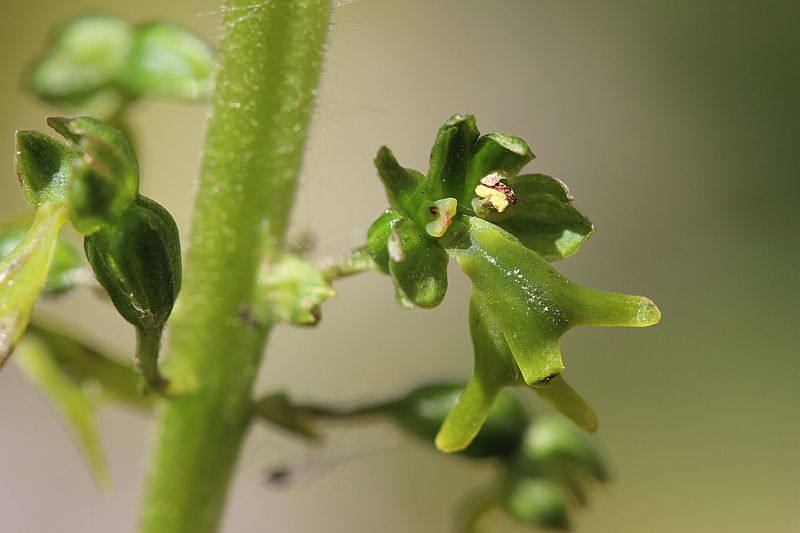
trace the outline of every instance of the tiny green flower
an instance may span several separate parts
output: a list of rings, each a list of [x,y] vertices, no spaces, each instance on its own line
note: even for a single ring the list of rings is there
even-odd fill
[[[448,453],[465,449],[478,432],[501,388],[527,383],[546,401],[589,432],[597,428],[596,416],[583,399],[559,376],[564,369],[559,344],[560,337],[576,325],[647,326],[659,322],[660,312],[648,298],[593,290],[568,281],[548,263],[574,254],[595,230],[590,221],[572,205],[572,198],[561,181],[539,174],[517,175],[535,157],[525,141],[509,134],[494,133],[480,136],[473,116],[454,115],[439,131],[432,150],[428,175],[401,166],[387,147],[381,148],[375,161],[391,206],[370,228],[367,249],[380,270],[390,273],[398,301],[405,307],[434,308],[443,300],[447,286],[447,263],[452,256],[473,284],[470,317],[475,355],[475,371],[458,404],[445,421],[436,438],[437,447]]]

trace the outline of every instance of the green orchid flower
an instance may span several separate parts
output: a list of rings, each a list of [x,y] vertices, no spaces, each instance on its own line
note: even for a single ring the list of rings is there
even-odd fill
[[[514,235],[523,244],[549,261],[565,258],[573,254],[593,233],[594,229],[590,221],[572,205],[572,198],[561,181],[539,174],[517,175],[522,168],[535,157],[525,141],[511,135],[495,133],[480,136],[473,116],[455,115],[440,128],[431,153],[428,175],[401,166],[386,146],[379,150],[375,163],[386,190],[391,208],[376,220],[368,232],[368,249],[379,268],[392,276],[399,301],[407,307],[434,308],[441,302],[447,289],[447,258],[443,243],[452,224],[465,216],[477,216],[490,221]]]
[[[659,322],[660,312],[648,298],[599,291],[574,284],[559,274],[548,263],[573,255],[594,232],[593,224],[572,204],[572,198],[562,182],[541,174],[518,174],[535,157],[525,141],[511,135],[495,133],[480,136],[473,116],[455,115],[440,128],[431,153],[428,175],[400,166],[389,148],[381,148],[375,161],[391,207],[369,229],[367,249],[379,269],[391,275],[398,301],[405,307],[433,308],[440,304],[447,290],[447,262],[452,256],[473,284],[470,317],[475,355],[475,370],[465,392],[436,437],[437,446],[445,452],[463,451],[477,434],[501,388],[523,384],[531,385],[545,401],[591,432],[597,428],[597,418],[583,399],[559,376],[564,369],[559,346],[559,337],[576,325],[647,326]]]

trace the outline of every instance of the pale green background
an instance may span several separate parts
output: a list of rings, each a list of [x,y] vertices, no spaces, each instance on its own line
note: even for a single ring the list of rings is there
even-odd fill
[[[315,231],[320,243],[315,259],[357,245],[386,202],[370,161],[381,143],[391,146],[403,164],[424,170],[436,127],[452,113],[476,113],[482,131],[505,131],[525,137],[539,156],[528,168],[562,177],[600,230],[578,256],[557,266],[571,278],[587,285],[652,296],[665,315],[660,326],[642,330],[584,328],[569,334],[563,345],[568,377],[596,407],[602,424],[598,435],[613,463],[614,484],[593,493],[591,507],[576,515],[577,531],[610,533],[791,532],[800,528],[800,431],[798,281],[798,163],[800,134],[800,10],[798,2],[636,1],[598,2],[361,0],[336,12],[293,229]],[[385,427],[334,431],[327,447],[315,450],[257,427],[248,440],[224,525],[225,532],[336,532],[437,533],[449,531],[450,510],[461,494],[491,477],[491,468],[441,456]],[[447,300],[437,311],[407,313],[394,305],[389,280],[372,274],[338,284],[339,298],[325,306],[323,324],[314,331],[281,329],[275,336],[262,373],[262,389],[285,384],[301,398],[347,403],[383,398],[427,379],[466,378],[472,361],[465,318],[467,282],[454,270]],[[97,494],[77,454],[47,406],[10,364],[0,375],[0,530],[4,533],[132,532],[149,426],[145,418],[119,410],[105,410],[101,422],[114,482],[108,494]],[[102,8],[134,20],[163,17],[184,23],[215,42],[218,36],[215,1],[0,0],[0,211],[4,216],[25,209],[12,169],[14,129],[44,129],[44,117],[54,111],[19,90],[19,75],[54,25],[89,8]],[[204,109],[148,102],[136,114],[144,192],[171,208],[185,234],[204,125]],[[133,342],[129,326],[90,295],[78,292],[46,308],[121,349]],[[295,488],[280,492],[263,486],[263,468],[286,461],[298,471]],[[501,520],[494,531],[518,531]]]

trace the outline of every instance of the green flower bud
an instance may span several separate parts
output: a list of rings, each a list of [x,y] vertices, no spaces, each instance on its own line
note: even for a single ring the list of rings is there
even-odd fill
[[[457,402],[463,387],[455,384],[435,384],[415,389],[390,407],[390,411],[399,425],[407,432],[428,442],[433,439],[445,418]],[[529,421],[527,413],[515,397],[507,393],[501,393],[488,412],[482,428],[470,445],[462,451],[464,455],[475,457],[506,456],[515,452],[518,448]]]
[[[120,216],[137,197],[139,184],[139,165],[132,147],[120,130],[102,121],[89,117],[81,117],[69,119],[61,117],[50,117],[47,124],[67,139],[80,158],[74,162],[68,196],[71,220],[75,228],[84,235],[98,230],[102,225],[111,223]]]
[[[319,270],[309,263],[292,254],[286,254],[278,260],[263,264],[257,279],[257,290],[254,305],[251,311],[257,323],[275,323],[280,322],[304,326],[315,325],[319,322],[321,314],[320,308],[322,303],[336,294],[332,287]]]
[[[555,415],[544,415],[536,418],[526,431],[516,464],[516,471],[521,473],[527,471],[546,471],[550,477],[567,482],[575,477],[584,478],[589,477],[602,482],[609,480],[609,475],[599,450],[589,435],[565,419]]]
[[[145,96],[165,97],[185,101],[204,101],[210,93],[214,61],[212,49],[204,40],[179,26],[164,22],[152,22],[134,26],[115,16],[99,14],[76,17],[63,25],[42,56],[32,67],[27,76],[27,86],[42,99],[90,114],[106,118],[118,116],[128,103]]]
[[[118,175],[128,189],[137,191],[139,183],[139,165],[133,147],[120,129],[106,122],[92,117],[84,116],[75,118],[55,117],[47,118],[47,124],[66,139],[75,151],[86,153],[91,160],[96,160],[109,171]]]
[[[586,504],[588,484],[593,480],[603,482],[609,478],[602,458],[589,435],[561,417],[553,415],[542,415],[535,418],[526,429],[523,441],[516,455],[508,461],[501,498],[504,507],[511,516],[526,524],[562,529],[568,526],[568,501]]]
[[[129,25],[118,17],[100,14],[77,17],[64,24],[49,45],[47,53],[34,64],[27,78],[27,84],[37,95],[46,100],[79,106],[99,92],[107,90],[124,66],[131,48],[132,38]]]
[[[126,66],[119,79],[126,89],[134,94],[149,95],[187,101],[203,101],[207,99],[211,91],[214,58],[212,49],[205,41],[189,31],[174,24],[163,22],[151,22],[135,27],[133,34],[133,42]]]
[[[140,195],[118,219],[115,224],[106,225],[84,239],[86,255],[98,281],[105,288],[118,311],[128,322],[143,330],[158,330],[164,326],[171,312],[181,284],[181,261],[178,229],[172,217],[161,205]]]
[[[508,489],[503,498],[503,506],[510,516],[524,524],[548,529],[569,530],[569,523],[567,499],[563,490],[555,483],[545,478],[525,478],[519,480]]]

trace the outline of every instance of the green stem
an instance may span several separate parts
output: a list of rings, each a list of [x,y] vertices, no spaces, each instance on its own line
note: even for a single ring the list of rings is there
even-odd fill
[[[310,440],[317,440],[320,436],[317,430],[315,419],[330,420],[341,422],[363,422],[365,418],[370,419],[390,416],[392,411],[396,407],[396,402],[385,402],[348,409],[344,409],[314,404],[295,404],[283,391],[263,396],[253,403],[253,417],[264,421],[274,426]]]
[[[140,520],[142,533],[210,533],[216,531],[222,515],[229,484],[250,419],[252,385],[270,326],[256,327],[245,319],[253,297],[260,260],[278,257],[283,247],[316,90],[330,9],[328,0],[276,0],[269,2],[230,0],[224,8],[224,37],[221,46],[212,107],[185,266],[183,290],[174,316],[169,357],[163,368],[166,376],[185,394],[159,401],[153,454]]]
[[[298,404],[297,408],[303,411],[314,418],[338,421],[359,421],[365,418],[380,418],[385,417],[391,413],[392,409],[396,406],[396,402],[389,401],[385,402],[365,405],[354,408],[344,409],[312,404]]]
[[[329,259],[323,262],[319,268],[323,276],[329,281],[357,274],[365,271],[376,270],[377,266],[365,248],[358,248],[350,252],[345,256]]]
[[[155,391],[162,391],[168,383],[160,373],[158,365],[158,359],[161,343],[163,328],[152,330],[141,328],[136,328],[137,344],[135,359],[136,366],[145,380],[147,387]]]

